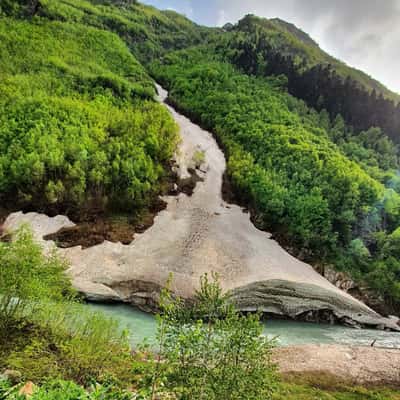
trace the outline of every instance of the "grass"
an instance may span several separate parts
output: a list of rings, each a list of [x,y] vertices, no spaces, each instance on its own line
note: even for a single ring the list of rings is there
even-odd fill
[[[131,369],[133,360],[124,334],[117,324],[98,313],[88,312],[82,304],[49,304],[41,309],[40,313],[34,317],[30,316],[29,320],[23,319],[18,320],[9,327],[7,334],[2,334],[0,338],[0,370],[9,368],[17,370],[22,374],[23,381],[30,380],[36,383],[43,383],[52,379],[63,379],[70,380],[83,385],[87,385],[94,381],[101,382],[111,377],[123,386],[128,386],[132,380]]]
[[[400,392],[385,388],[373,389],[368,389],[360,387],[329,389],[319,389],[306,384],[282,383],[273,396],[273,400],[400,400]],[[73,382],[60,380],[51,380],[36,388],[31,400],[123,400],[131,400],[133,393],[127,390],[122,389],[112,380],[106,381],[102,384],[92,384],[88,391]],[[16,395],[23,384],[16,385],[13,390],[11,383],[4,381],[0,381],[0,399],[9,400],[21,400]],[[160,397],[159,400],[167,399],[169,397]]]
[[[274,395],[274,400],[400,400],[400,393],[394,390],[382,388],[378,389],[369,389],[358,387],[348,388],[344,387],[340,389],[321,389],[303,384],[291,384],[285,383],[280,386],[278,392]]]
[[[273,400],[400,400],[400,394],[399,387],[394,387],[383,382],[371,385],[360,385],[358,382],[346,381],[331,374],[320,372],[305,372],[307,373],[285,374],[281,376],[281,383]]]

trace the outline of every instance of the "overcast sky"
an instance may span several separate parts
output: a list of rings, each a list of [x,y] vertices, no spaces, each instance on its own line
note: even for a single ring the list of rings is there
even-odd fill
[[[244,15],[250,13],[269,18],[277,17],[293,23],[311,35],[319,44],[327,52],[353,66],[363,70],[386,85],[391,89],[400,93],[400,0],[142,0],[147,3],[162,9],[174,9],[200,24],[211,26],[220,26],[228,22],[235,22]]]

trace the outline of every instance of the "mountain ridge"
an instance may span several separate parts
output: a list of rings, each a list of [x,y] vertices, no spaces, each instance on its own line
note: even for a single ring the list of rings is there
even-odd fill
[[[369,91],[375,90],[382,94],[387,98],[393,100],[397,103],[400,101],[400,94],[390,89],[373,77],[361,70],[349,65],[343,61],[331,55],[322,49],[318,43],[307,33],[293,23],[281,19],[277,17],[271,18],[265,18],[257,16],[253,14],[248,14],[240,19],[236,24],[232,24],[230,30],[239,29],[249,22],[253,24],[259,25],[269,31],[272,35],[277,32],[290,34],[292,38],[285,42],[277,43],[277,47],[282,46],[281,51],[288,54],[301,54],[307,62],[309,66],[313,66],[317,64],[330,64],[338,69],[343,78],[350,77],[359,80],[360,85],[367,87]],[[313,51],[308,51],[309,47],[313,47]]]

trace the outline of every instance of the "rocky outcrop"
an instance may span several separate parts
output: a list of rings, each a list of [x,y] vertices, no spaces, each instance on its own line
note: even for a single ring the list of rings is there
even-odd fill
[[[340,323],[349,326],[357,328],[372,326],[379,328],[396,328],[395,320],[392,325],[388,318],[384,324],[382,317],[372,310],[366,307],[361,309],[359,304],[337,292],[329,290],[317,285],[306,283],[298,283],[281,280],[270,280],[265,282],[258,282],[236,289],[232,293],[232,297],[239,308],[245,311],[261,311],[265,313],[292,318],[292,319],[310,322]]]
[[[160,288],[164,286],[170,274],[173,273],[172,291],[185,298],[190,298],[198,287],[200,277],[205,273],[215,272],[219,274],[223,289],[232,293],[240,308],[244,310],[261,310],[291,317],[313,318],[313,315],[330,315],[337,321],[372,326],[382,326],[388,329],[397,329],[398,325],[391,320],[380,316],[365,305],[331,283],[315,271],[311,266],[292,257],[268,234],[257,229],[240,207],[225,203],[221,196],[222,179],[225,168],[224,156],[210,133],[203,130],[169,107],[171,113],[181,128],[182,142],[177,157],[180,178],[189,176],[188,169],[193,167],[193,160],[197,152],[203,152],[205,157],[198,174],[202,180],[196,184],[192,197],[182,193],[174,197],[166,197],[167,208],[159,213],[151,227],[143,233],[135,235],[134,240],[130,245],[106,242],[87,249],[76,247],[58,250],[72,263],[69,270],[74,286],[89,299],[97,301],[120,301],[136,305],[146,310],[152,309],[157,303]],[[37,239],[48,247],[52,244],[43,240],[43,236],[74,224],[65,217],[50,218],[44,215],[15,213],[9,216],[4,225],[10,230],[25,222],[31,224]],[[163,100],[167,94],[160,89]]]
[[[384,298],[365,284],[355,282],[348,273],[335,270],[334,267],[327,265],[319,265],[315,266],[315,269],[330,282],[338,288],[344,291],[364,303],[377,312],[383,315],[388,315],[393,313],[393,309],[386,303]]]
[[[333,268],[333,267],[326,265],[320,267],[316,266],[316,270],[330,282],[338,288],[348,293],[351,290],[357,287],[356,283],[352,280],[350,276],[344,272],[338,271]]]
[[[0,375],[0,380],[4,380],[8,381],[12,384],[15,385],[19,383],[22,379],[22,374],[19,372],[20,371],[7,369],[2,373]]]

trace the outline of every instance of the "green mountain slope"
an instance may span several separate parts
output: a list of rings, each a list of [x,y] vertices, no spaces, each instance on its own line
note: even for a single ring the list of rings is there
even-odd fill
[[[331,65],[340,76],[344,79],[349,77],[355,80],[360,86],[364,87],[369,91],[376,90],[378,94],[382,94],[386,98],[390,99],[398,103],[400,100],[400,95],[391,91],[378,81],[374,79],[362,71],[348,66],[343,62],[331,56],[320,48],[318,44],[307,34],[293,24],[284,21],[277,18],[271,19],[260,18],[253,16],[247,16],[239,22],[237,29],[240,31],[250,29],[250,30],[259,29],[266,33],[272,45],[283,55],[291,56],[296,58],[296,63],[302,64],[302,68],[310,68],[316,65]]]
[[[160,62],[155,62],[151,69],[156,78],[169,88],[171,101],[184,112],[214,132],[225,150],[228,161],[228,175],[239,201],[251,209],[253,220],[259,228],[271,231],[297,255],[310,262],[328,262],[348,271],[356,278],[365,280],[392,304],[398,304],[400,297],[400,264],[396,259],[396,247],[398,232],[392,233],[400,224],[400,196],[391,189],[387,189],[370,176],[362,164],[350,161],[343,153],[341,148],[332,143],[331,135],[346,128],[337,124],[324,124],[325,116],[307,108],[304,103],[282,91],[279,78],[257,78],[244,75],[213,53],[212,48],[204,47],[173,53]]]
[[[292,25],[278,20],[268,20],[249,15],[241,20],[226,33],[220,36],[217,51],[223,54],[231,62],[248,74],[255,74],[259,76],[284,75],[287,79],[287,88],[291,94],[306,101],[308,105],[320,111],[326,109],[333,120],[338,114],[357,132],[368,129],[374,126],[381,127],[395,142],[400,143],[400,110],[399,95],[391,92],[381,84],[364,73],[348,66],[325,53],[309,36]]]
[[[160,11],[152,7],[133,2],[131,6],[121,6],[119,2],[79,0],[41,0],[37,15],[43,16],[50,19],[54,19],[93,26],[97,28],[109,30],[119,34],[141,61],[145,62],[161,55],[167,51],[183,48],[200,43],[210,29],[200,27],[186,18],[172,11]]]
[[[172,155],[177,141],[176,128],[167,111],[153,100],[155,92],[151,78],[130,52],[122,40],[115,34],[76,23],[67,23],[38,18],[32,21],[3,18],[0,22],[0,194],[2,204],[12,202],[13,206],[46,209],[65,210],[89,206],[130,210],[147,205],[159,189],[158,185],[165,172],[165,165]]]
[[[399,141],[400,109],[394,102],[398,97],[366,75],[330,57],[306,34],[293,25],[277,19],[268,20],[249,15],[228,29],[205,28],[172,11],[163,11],[128,0],[1,0],[0,39],[0,199],[33,209],[69,210],[94,205],[100,209],[131,210],[148,206],[159,192],[178,139],[176,129],[169,114],[152,99],[155,93],[151,74],[171,90],[171,98],[179,108],[215,133],[224,147],[228,161],[228,172],[233,188],[243,205],[249,207],[258,226],[272,231],[287,248],[307,261],[332,264],[351,273],[355,279],[367,283],[387,302],[384,311],[398,310],[400,303],[400,267],[398,249],[400,217],[400,187],[398,150],[388,136]]]

